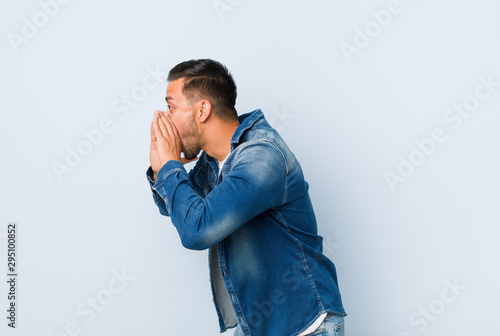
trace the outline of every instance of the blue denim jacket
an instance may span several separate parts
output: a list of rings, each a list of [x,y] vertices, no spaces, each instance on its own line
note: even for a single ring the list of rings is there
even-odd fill
[[[261,109],[238,116],[240,124],[231,138],[231,150],[224,164],[220,175],[217,161],[202,151],[193,169],[188,173],[180,161],[170,160],[159,170],[156,182],[152,181],[153,172],[150,166],[146,172],[156,204],[161,214],[170,217],[179,234],[183,246],[189,249],[200,250],[208,249],[211,288],[221,332],[240,324],[245,335],[260,336],[293,336],[307,328],[324,312],[340,316],[346,316],[341,300],[334,263],[323,254],[323,237],[318,235],[316,220],[308,190],[309,186],[305,180],[298,160],[275,129],[270,126]]]

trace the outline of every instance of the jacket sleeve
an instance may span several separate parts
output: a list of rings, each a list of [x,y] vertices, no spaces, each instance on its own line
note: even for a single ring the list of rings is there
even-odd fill
[[[150,165],[147,170],[146,174],[150,187],[153,197],[155,203],[159,209],[160,213],[165,216],[170,217],[171,215],[165,204],[165,198],[160,195],[155,189],[154,186],[158,180],[153,182],[153,171]],[[200,157],[197,161],[195,166],[189,172],[188,176],[192,184],[195,188],[198,193],[203,194],[202,188],[196,184],[195,179],[195,175],[199,168]],[[179,162],[181,161],[176,161]]]
[[[160,195],[154,188],[155,181],[153,181],[153,171],[150,165],[146,173],[146,174],[150,187],[153,197],[155,203],[159,209],[160,213],[165,216],[170,216],[170,214],[166,208],[165,203],[161,196]]]
[[[166,211],[171,215],[171,219],[179,234],[184,247],[195,250],[203,250],[215,245],[251,219],[267,210],[284,204],[286,199],[286,176],[287,170],[284,156],[276,146],[267,140],[260,140],[244,145],[232,162],[231,168],[222,182],[218,185],[203,199],[193,188],[193,184],[181,162],[176,160],[170,160],[158,171],[158,180],[153,187],[165,202]]]

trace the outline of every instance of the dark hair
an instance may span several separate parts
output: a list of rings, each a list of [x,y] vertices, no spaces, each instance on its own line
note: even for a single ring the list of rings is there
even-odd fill
[[[220,120],[227,121],[237,120],[238,116],[235,108],[235,104],[237,95],[236,89],[236,85],[229,70],[221,63],[211,59],[196,59],[179,63],[169,71],[167,81],[173,81],[184,77],[185,82],[182,90],[183,94],[187,97],[191,104],[203,99],[209,100],[215,113]]]

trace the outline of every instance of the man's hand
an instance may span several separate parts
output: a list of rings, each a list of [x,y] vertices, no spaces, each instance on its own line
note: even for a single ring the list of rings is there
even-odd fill
[[[157,149],[157,139],[155,133],[154,126],[157,122],[156,118],[154,118],[151,124],[151,135],[150,156],[150,161],[151,167],[153,171],[153,180],[156,181],[157,179],[157,174],[160,169],[161,169],[162,165],[159,159]]]
[[[172,122],[169,115],[167,113],[157,110],[159,111],[155,111],[155,116],[151,125],[151,136],[150,157],[151,167],[154,173],[153,180],[156,181],[158,172],[164,164],[170,160],[177,160],[184,164],[196,160],[197,157],[191,160],[181,157],[181,143],[179,134],[175,126]]]

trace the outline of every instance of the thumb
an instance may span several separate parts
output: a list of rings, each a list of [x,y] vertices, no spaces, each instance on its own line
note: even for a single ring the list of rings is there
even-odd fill
[[[181,163],[184,164],[194,161],[195,161],[199,158],[197,157],[196,157],[192,159],[186,159],[185,157],[181,157]]]

